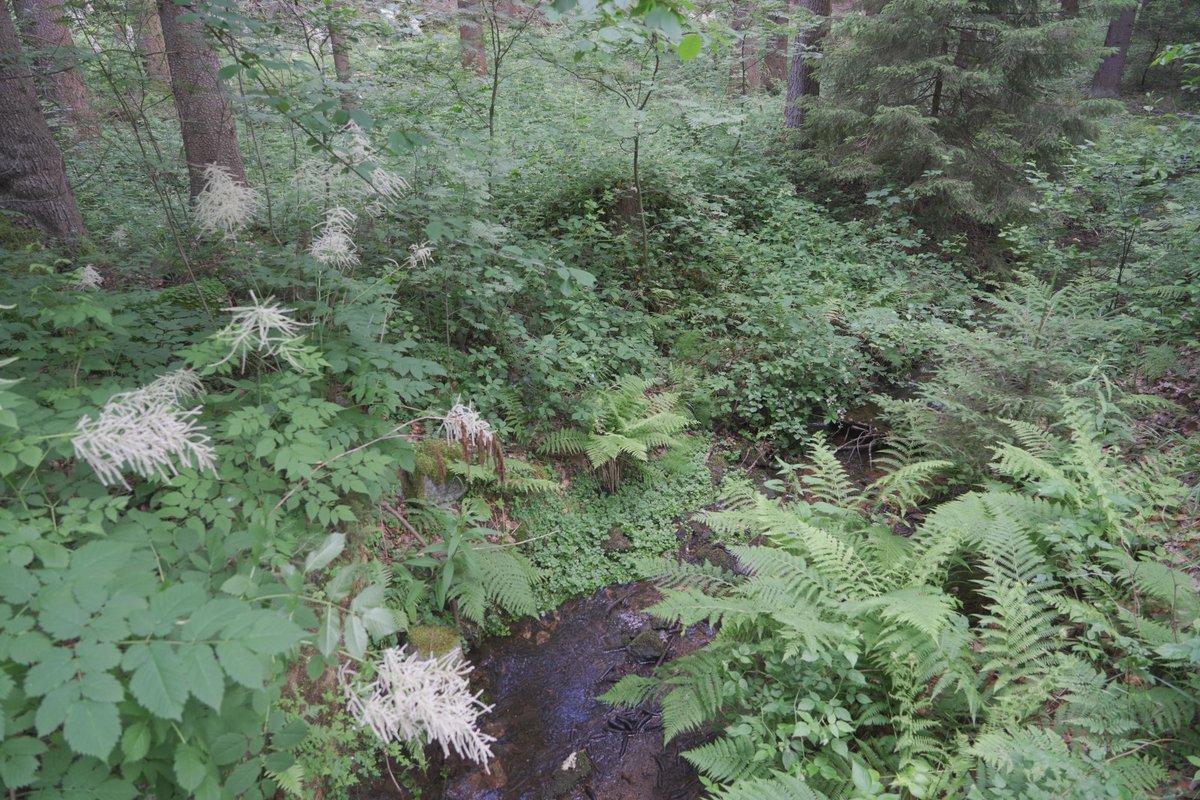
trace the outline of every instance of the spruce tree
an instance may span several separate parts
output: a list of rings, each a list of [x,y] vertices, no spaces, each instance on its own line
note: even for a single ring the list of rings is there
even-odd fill
[[[1049,157],[1066,137],[1078,136],[1085,129],[1080,102],[1079,80],[1095,65],[1098,45],[1093,21],[1064,14],[1060,0],[875,0],[865,14],[846,15],[837,23],[826,43],[826,54],[817,68],[823,96],[810,107],[808,125],[816,159],[830,178],[868,188],[913,187],[927,216],[985,225],[996,222],[1023,202],[1024,163]]]

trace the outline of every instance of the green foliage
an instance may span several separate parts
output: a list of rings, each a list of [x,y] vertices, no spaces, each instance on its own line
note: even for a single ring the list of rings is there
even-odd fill
[[[709,442],[698,437],[683,437],[681,444],[646,465],[640,480],[625,481],[614,493],[600,493],[595,479],[587,474],[574,477],[563,495],[541,495],[515,500],[512,511],[523,524],[517,535],[528,543],[530,558],[542,571],[544,582],[539,589],[539,607],[549,609],[566,599],[587,594],[604,585],[626,582],[640,576],[644,559],[657,557],[677,546],[676,532],[680,517],[713,501],[716,495],[705,459]],[[614,529],[630,540],[630,550],[605,549],[605,541]]]
[[[1005,444],[994,466],[1008,480],[933,507],[910,538],[895,537],[870,496],[911,479],[882,480],[860,494],[851,488],[825,445],[817,443],[814,473],[796,480],[820,499],[779,504],[760,495],[737,494],[708,516],[717,531],[745,529],[765,542],[731,547],[746,575],[691,581],[675,569],[653,614],[688,626],[704,620],[721,628],[712,644],[660,667],[655,678],[625,677],[602,699],[625,706],[660,701],[667,739],[714,720],[724,729],[720,738],[685,754],[730,797],[795,796],[795,791],[870,797],[1025,797],[1080,796],[1143,797],[1163,780],[1175,757],[1200,748],[1194,734],[1200,687],[1159,643],[1178,635],[1200,609],[1200,597],[1187,574],[1160,562],[1156,549],[1166,535],[1160,512],[1174,502],[1105,448],[1095,405],[1068,402],[1065,440],[1021,428],[1033,451]],[[1172,737],[1171,751],[1147,751],[1144,741]],[[1173,710],[1145,714],[1152,692]]]
[[[554,432],[545,437],[540,449],[544,453],[557,456],[583,454],[607,491],[615,491],[625,474],[634,468],[649,461],[652,451],[678,444],[680,434],[691,422],[686,416],[675,411],[679,399],[675,393],[664,392],[648,395],[652,387],[651,382],[632,376],[624,376],[612,387],[595,395],[591,402],[596,408],[589,428],[585,431],[566,430]]]

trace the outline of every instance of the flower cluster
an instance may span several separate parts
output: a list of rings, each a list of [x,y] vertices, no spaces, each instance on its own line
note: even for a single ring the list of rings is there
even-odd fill
[[[433,248],[430,242],[424,241],[419,243],[415,243],[409,246],[410,255],[409,258],[409,265],[410,269],[414,270],[425,267],[432,261]]]
[[[77,290],[92,290],[101,288],[104,279],[97,269],[91,264],[87,264],[80,270],[77,282],[74,287]]]
[[[232,321],[215,336],[229,348],[229,354],[216,364],[222,364],[239,357],[244,370],[247,355],[252,351],[264,356],[274,356],[282,359],[297,369],[304,368],[297,358],[303,347],[303,338],[300,331],[309,324],[300,322],[292,317],[293,309],[282,308],[272,297],[262,302],[251,291],[251,305],[225,308],[234,315]]]
[[[359,724],[368,727],[383,742],[406,740],[440,743],[445,756],[453,749],[462,756],[486,767],[495,738],[481,732],[478,727],[478,718],[492,709],[479,700],[480,693],[472,694],[467,678],[472,668],[457,648],[439,657],[424,657],[403,647],[385,649],[375,668],[375,680],[364,687],[354,685],[352,672],[344,668],[340,674],[349,712]]]
[[[195,424],[200,408],[183,409],[183,402],[202,393],[203,388],[194,372],[186,369],[168,373],[141,389],[113,395],[95,420],[86,415],[78,422],[73,440],[76,456],[91,466],[102,482],[108,485],[119,483],[129,489],[123,474],[128,469],[144,478],[167,478],[178,473],[180,467],[193,467],[215,471],[214,450],[203,428]]]
[[[225,238],[230,238],[254,218],[260,196],[255,190],[236,181],[226,168],[215,163],[207,165],[204,172],[205,186],[194,202],[196,223],[201,232],[210,235],[221,234]]]
[[[350,236],[356,222],[355,215],[340,205],[327,211],[320,235],[313,240],[309,248],[309,253],[319,262],[341,268],[356,265],[359,260],[355,245]]]
[[[459,398],[443,418],[442,429],[448,442],[461,442],[481,451],[489,450],[495,440],[495,434],[489,422],[469,405],[464,405]]]

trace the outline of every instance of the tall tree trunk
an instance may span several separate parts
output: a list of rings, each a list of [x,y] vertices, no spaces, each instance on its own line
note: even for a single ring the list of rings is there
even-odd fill
[[[1112,53],[1104,58],[1094,76],[1091,88],[1091,96],[1095,98],[1114,98],[1119,97],[1121,81],[1133,32],[1136,15],[1139,7],[1135,6],[1124,10],[1109,23],[1105,41],[1105,48],[1116,48],[1116,52]]]
[[[237,182],[246,183],[245,169],[237,138],[234,117],[219,78],[219,60],[206,38],[203,24],[200,20],[180,21],[179,15],[194,13],[193,6],[178,5],[172,0],[158,0],[158,9],[166,46],[174,100],[180,122],[186,160],[188,166],[190,195],[194,198],[204,189],[204,168],[213,163],[223,166]]]
[[[135,34],[135,43],[144,67],[147,77],[154,81],[165,84],[170,83],[170,74],[163,31],[154,0],[142,0],[138,10]]]
[[[72,35],[64,20],[66,13],[62,0],[14,0],[14,6],[27,46],[31,52],[35,73],[35,84],[52,103],[66,115],[81,135],[96,135],[98,119],[86,84],[77,66],[77,56]]]
[[[758,90],[761,84],[761,74],[757,50],[757,38],[744,33],[738,39],[734,49],[734,59],[730,66],[727,91],[730,96],[751,93]],[[735,16],[732,27],[736,31],[742,31],[749,27],[751,22],[747,8],[740,4],[735,7]]]
[[[1079,0],[1061,0],[1061,12],[1063,17],[1074,17],[1079,15]]]
[[[352,80],[352,71],[349,50],[343,32],[343,27],[345,23],[346,9],[340,2],[332,2],[330,9],[330,17],[328,25],[328,32],[335,70],[336,79],[342,86],[340,93],[342,107],[347,110],[352,110],[358,108],[357,99],[350,85]]]
[[[789,38],[785,32],[773,33],[767,40],[766,53],[763,65],[763,82],[767,91],[774,92],[786,85],[788,74],[788,50]],[[770,14],[769,19],[772,24],[781,28],[788,24],[789,18],[788,14]]]
[[[68,240],[79,239],[85,232],[81,216],[67,178],[62,154],[53,138],[39,106],[31,72],[23,59],[15,25],[7,4],[0,1],[0,207],[21,213],[40,229],[52,235]]]
[[[818,49],[827,29],[831,8],[831,0],[800,0],[799,6],[807,10],[821,19],[806,18],[803,26],[795,38],[789,73],[785,109],[785,127],[795,129],[803,126],[806,110],[802,100],[806,97],[819,96],[819,85],[814,74],[812,53]]]
[[[482,17],[483,13],[481,0],[456,0],[459,14],[459,30],[462,64],[464,68],[481,76],[488,75],[488,64],[483,39]]]

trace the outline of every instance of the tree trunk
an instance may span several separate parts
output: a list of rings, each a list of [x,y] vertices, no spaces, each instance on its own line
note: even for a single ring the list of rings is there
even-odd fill
[[[802,98],[819,96],[819,85],[814,74],[812,52],[818,49],[828,26],[827,20],[831,13],[831,0],[800,0],[799,6],[823,19],[806,18],[803,28],[796,34],[789,73],[785,109],[785,128],[796,129],[803,126],[806,111]]]
[[[786,33],[775,33],[768,37],[763,72],[763,82],[767,90],[774,93],[786,84],[788,76],[788,47],[789,41]],[[770,14],[769,19],[772,24],[781,28],[787,26],[789,19],[787,14]]]
[[[1131,40],[1138,6],[1124,10],[1109,23],[1105,41],[1105,48],[1116,48],[1116,52],[1112,53],[1104,58],[1094,76],[1091,88],[1091,96],[1095,98],[1115,98],[1119,96],[1121,81]]]
[[[13,0],[17,18],[32,56],[36,88],[68,118],[82,136],[98,135],[97,117],[88,88],[77,66],[77,58],[72,34],[64,21],[66,13],[62,0]]]
[[[137,28],[134,33],[136,45],[147,76],[153,81],[165,84],[170,83],[170,74],[163,31],[154,0],[144,0],[140,6],[137,17]]]
[[[352,80],[352,71],[349,50],[343,34],[343,28],[346,11],[340,2],[333,2],[330,8],[330,19],[328,25],[328,32],[335,70],[336,80],[342,85],[340,93],[342,107],[348,111],[358,108],[357,99],[350,85]]]
[[[67,240],[77,239],[85,234],[81,216],[67,178],[62,154],[52,136],[38,103],[31,73],[23,60],[15,25],[7,4],[0,2],[0,207],[22,213],[38,228],[54,236]]]
[[[761,87],[761,74],[757,50],[757,39],[751,35],[743,34],[738,39],[734,49],[734,59],[730,66],[727,93],[732,96],[752,93]],[[744,5],[737,5],[732,28],[736,31],[742,31],[751,25],[748,11]]]
[[[1072,18],[1078,16],[1079,12],[1079,0],[1061,0],[1061,11],[1063,16]]]
[[[488,64],[482,36],[482,18],[483,12],[481,0],[456,0],[459,14],[459,29],[462,65],[467,70],[482,76],[488,75]]]
[[[172,0],[158,0],[158,9],[166,46],[174,100],[179,118],[188,170],[190,195],[194,198],[204,189],[204,168],[213,163],[223,166],[236,181],[246,184],[246,177],[242,156],[239,148],[233,114],[219,78],[219,61],[215,51],[208,44],[202,22],[198,20],[180,22],[179,15],[194,13],[192,6],[178,5]]]

